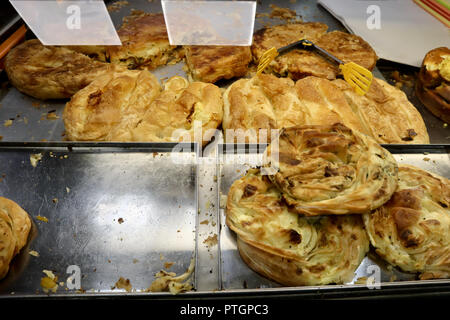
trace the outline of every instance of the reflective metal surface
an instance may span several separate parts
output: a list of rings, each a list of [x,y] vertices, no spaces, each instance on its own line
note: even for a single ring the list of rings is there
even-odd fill
[[[218,201],[222,201],[218,213],[221,225],[220,240],[220,254],[221,266],[220,279],[222,289],[228,291],[247,289],[278,288],[279,292],[293,289],[284,287],[256,273],[245,264],[239,255],[236,243],[236,235],[225,225],[225,203],[228,191],[234,181],[243,176],[249,168],[259,166],[265,146],[260,145],[260,151],[256,154],[256,145],[250,148],[245,146],[218,145],[218,167],[217,171],[219,187]],[[400,145],[390,146],[385,145],[399,163],[410,164],[435,173],[450,179],[450,145],[444,146],[433,146],[429,145],[417,146]],[[353,287],[359,285],[366,285],[366,278],[374,277],[374,266],[379,266],[381,286],[391,282],[411,281],[414,285],[419,286],[427,283],[422,281],[416,281],[416,275],[403,272],[385,263],[371,250],[356,271],[353,280],[343,287]],[[450,283],[450,280],[432,280],[437,283]],[[309,290],[311,287],[296,287],[297,290]],[[318,286],[317,289],[325,289],[330,286]]]
[[[33,220],[32,238],[12,264],[11,272],[0,283],[0,295],[9,295],[13,292],[15,296],[45,294],[40,284],[41,277],[46,277],[42,270],[51,270],[61,283],[56,293],[70,294],[82,291],[106,293],[125,291],[124,289],[111,289],[120,278],[129,279],[133,290],[139,292],[147,289],[155,278],[155,273],[163,269],[180,275],[187,270],[196,250],[197,194],[197,176],[196,151],[176,154],[185,163],[173,165],[171,147],[104,147],[84,148],[72,147],[70,152],[67,148],[44,147],[26,148],[0,145],[0,194],[15,201],[27,211]],[[81,290],[69,290],[66,281],[69,276],[66,269],[73,264],[81,269]],[[35,168],[31,165],[30,154],[42,153],[42,159]],[[29,254],[30,250],[38,252],[38,257]],[[47,218],[48,222],[41,221],[39,216]]]

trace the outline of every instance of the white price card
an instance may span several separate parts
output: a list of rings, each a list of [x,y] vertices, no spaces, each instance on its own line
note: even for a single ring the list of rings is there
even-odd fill
[[[18,13],[40,41],[45,45],[121,45],[121,42],[108,13],[104,2],[100,0],[80,1],[50,0],[36,1],[38,0],[9,0]]]

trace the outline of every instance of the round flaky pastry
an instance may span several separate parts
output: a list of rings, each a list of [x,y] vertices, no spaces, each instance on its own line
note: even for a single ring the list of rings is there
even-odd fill
[[[330,126],[297,126],[284,129],[278,138],[269,145],[266,150],[266,161],[265,166],[273,183],[279,188],[288,204],[294,206],[298,213],[309,216],[332,214],[364,213],[383,205],[391,197],[397,185],[397,164],[392,155],[378,144],[372,138],[352,130],[338,123]]]
[[[285,202],[280,192],[272,182],[257,169],[251,169],[244,177],[234,182],[229,191],[227,201],[226,222],[230,229],[236,232],[239,252],[243,260],[255,271],[286,286],[307,285],[318,285],[334,283],[338,284],[350,281],[354,276],[355,271],[365,256],[369,248],[369,243],[360,215],[303,217],[292,211]]]
[[[165,82],[163,90],[150,105],[142,120],[132,132],[132,137],[134,141],[173,142],[197,142],[203,146],[208,143],[222,122],[223,114],[223,101],[221,92],[219,88],[213,84],[202,82],[188,82],[184,77],[174,76]]]
[[[12,85],[22,92],[38,99],[60,99],[69,98],[78,91],[86,86],[90,83],[97,77],[117,68],[116,66],[94,60],[87,56],[64,47],[52,46],[44,46],[36,39],[26,41],[12,49],[5,58],[5,69]]]
[[[254,35],[252,47],[251,46],[254,61],[258,62],[264,53],[273,47],[278,49],[301,39],[307,39],[329,52],[345,63],[350,62],[354,62],[370,70],[374,68],[378,59],[375,52],[368,43],[358,36],[339,31],[334,31],[327,33],[328,28],[325,24],[317,22],[299,22],[272,26],[258,30]],[[269,64],[265,70],[266,72],[288,77],[294,80],[298,80],[310,76],[314,76],[331,80],[336,79],[340,74],[338,64],[317,51],[298,48],[294,48],[288,52],[282,54],[278,56]]]
[[[388,262],[407,272],[420,272],[420,279],[445,278],[450,278],[450,180],[409,165],[399,165],[399,180],[397,189],[390,200],[384,205],[373,212],[363,215],[364,222],[372,245],[376,248],[376,252]]]
[[[31,227],[31,221],[28,215],[18,204],[11,200],[1,197],[0,198],[0,279],[6,276],[9,270],[9,266],[11,261],[14,257],[26,244]]]
[[[340,31],[332,31],[321,36],[317,43],[317,45],[341,60],[345,63],[352,62],[364,67],[369,70],[373,70],[375,68],[378,57],[372,47],[362,38],[356,35]]]

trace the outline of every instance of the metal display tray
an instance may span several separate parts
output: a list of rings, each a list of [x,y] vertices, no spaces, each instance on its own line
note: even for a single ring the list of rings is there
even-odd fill
[[[79,265],[83,276],[81,282],[83,291],[67,290],[62,286],[49,297],[138,297],[191,299],[238,296],[321,296],[344,297],[351,294],[348,290],[358,295],[388,292],[387,295],[410,293],[411,288],[439,292],[449,281],[415,281],[405,275],[405,281],[383,282],[382,290],[367,290],[366,286],[354,284],[341,286],[303,287],[281,287],[262,278],[244,268],[233,246],[233,236],[224,224],[219,194],[226,194],[231,183],[243,173],[246,167],[223,167],[220,162],[225,153],[220,151],[223,138],[221,132],[203,151],[200,157],[196,146],[187,158],[196,157],[195,162],[179,166],[168,161],[174,145],[154,143],[64,143],[64,126],[62,114],[66,100],[41,101],[23,94],[13,87],[4,83],[8,80],[4,71],[0,76],[0,133],[0,155],[0,196],[9,197],[24,207],[34,219],[31,240],[14,261],[9,275],[0,282],[0,298],[29,297],[41,297],[45,294],[39,284],[44,270],[52,270],[62,282],[70,275],[66,273],[68,265]],[[344,26],[314,0],[290,1],[258,1],[257,12],[268,14],[255,20],[255,31],[267,24],[280,24],[286,21],[269,18],[271,4],[295,10],[302,20],[327,23],[329,30],[345,30]],[[449,177],[449,146],[414,146],[394,145],[389,147],[399,161],[414,159],[422,167]],[[143,292],[154,279],[154,273],[164,268],[164,262],[177,262],[167,270],[179,274],[185,272],[194,251],[195,255],[194,291],[176,295]],[[162,12],[160,1],[127,0],[110,13],[113,24],[119,29],[124,17],[130,14],[132,9],[154,12]],[[431,143],[449,143],[450,128],[443,128],[443,122],[434,116],[415,99],[413,103],[423,116],[429,131]],[[175,75],[186,76],[183,61],[176,64],[159,67],[151,72],[161,81]],[[130,292],[111,288],[120,277],[128,278],[136,291]],[[31,166],[29,155],[42,152],[44,156],[35,169]],[[233,80],[216,83],[222,88],[228,86]],[[50,222],[36,220],[37,215],[45,216]],[[40,256],[35,257],[28,254],[29,250],[37,251]],[[384,78],[379,70],[374,69],[375,77]],[[232,275],[227,267],[243,273]],[[52,110],[58,117],[46,117]],[[4,126],[6,120],[12,120],[12,125]],[[391,278],[387,272],[383,279]],[[106,1],[108,6],[116,1]],[[432,160],[423,161],[426,156]],[[144,209],[151,214],[143,214]]]
[[[221,228],[219,240],[220,260],[220,281],[222,290],[230,292],[238,292],[247,291],[248,293],[261,291],[282,293],[286,294],[296,292],[300,294],[313,291],[319,296],[321,291],[337,290],[337,292],[361,288],[375,288],[366,281],[360,281],[375,276],[373,265],[379,266],[380,288],[384,289],[406,287],[410,289],[418,289],[422,286],[436,285],[441,286],[438,290],[450,290],[450,279],[428,280],[417,280],[417,275],[403,272],[397,268],[390,266],[375,254],[372,248],[355,272],[354,280],[344,285],[328,285],[313,287],[284,287],[256,273],[245,264],[239,254],[236,243],[236,235],[228,227],[225,222],[225,211],[226,197],[233,182],[243,176],[249,168],[256,167],[261,164],[263,151],[267,145],[241,145],[219,144],[217,154],[218,200],[220,204],[218,212]],[[398,163],[410,164],[448,178],[450,177],[450,145],[382,145],[393,154]],[[380,290],[374,290],[373,294],[379,294]]]
[[[40,282],[46,275],[42,270],[49,270],[58,278],[59,288],[50,295],[104,294],[128,294],[123,288],[113,288],[120,277],[129,280],[132,288],[130,293],[152,294],[145,292],[155,279],[155,274],[163,269],[178,275],[186,272],[192,260],[196,258],[197,202],[197,160],[198,152],[196,144],[186,144],[183,152],[173,152],[174,143],[151,144],[31,143],[0,143],[0,195],[16,202],[30,214],[32,226],[28,243],[12,261],[10,271],[0,283],[0,297],[34,297],[47,295]],[[67,279],[73,272],[73,265],[78,266],[81,274],[80,289],[67,284]],[[41,153],[42,158],[35,167],[31,164],[30,155]],[[191,278],[195,289],[195,271]],[[172,164],[175,156],[177,165]]]

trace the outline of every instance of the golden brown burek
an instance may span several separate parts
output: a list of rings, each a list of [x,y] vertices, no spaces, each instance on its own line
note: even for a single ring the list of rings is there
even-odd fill
[[[184,56],[184,50],[179,46],[170,45],[165,23],[164,16],[162,13],[147,13],[140,11],[133,11],[131,15],[124,18],[124,21],[118,32],[122,45],[118,46],[108,46],[107,53],[111,63],[122,65],[130,69],[145,69],[152,70],[159,66],[179,62]]]
[[[96,61],[81,53],[76,52],[64,47],[50,46],[44,46],[36,39],[26,41],[12,49],[5,58],[5,67],[8,77],[12,84],[20,91],[35,98],[44,100],[49,99],[60,99],[69,98],[74,94],[89,84],[97,77],[117,69],[115,66],[109,64]]]
[[[226,141],[231,142],[235,140],[232,134],[239,129],[243,131],[255,130],[257,135],[260,128],[268,131],[298,125],[330,125],[339,122],[352,129],[370,136],[380,143],[400,144],[429,143],[429,139],[427,129],[419,112],[408,100],[406,96],[401,90],[390,85],[382,80],[374,79],[369,91],[365,96],[360,96],[343,80],[330,81],[322,78],[314,77],[308,77],[295,82],[288,78],[278,78],[272,75],[262,74],[249,79],[240,79],[229,86],[224,93],[224,112],[223,127]]]
[[[222,96],[219,88],[212,84],[197,82],[189,83],[186,79],[176,76],[169,79],[162,88],[155,77],[149,72],[145,70],[124,70],[120,72],[105,75],[97,79],[87,87],[75,94],[66,105],[63,114],[67,139],[77,141],[109,141],[174,142],[197,142],[204,145],[209,141],[214,131],[222,123],[223,107]],[[202,130],[202,137],[195,137],[194,130],[197,124],[197,129]]]

